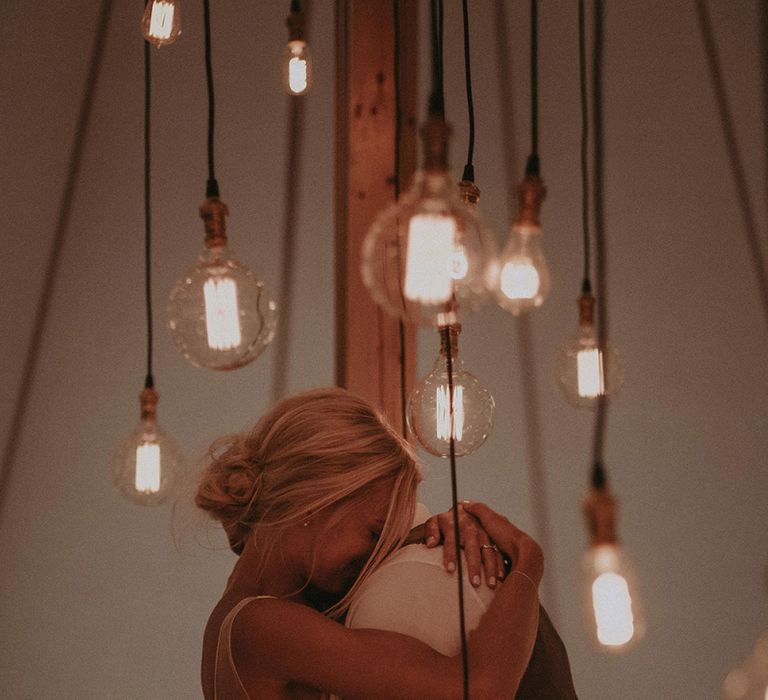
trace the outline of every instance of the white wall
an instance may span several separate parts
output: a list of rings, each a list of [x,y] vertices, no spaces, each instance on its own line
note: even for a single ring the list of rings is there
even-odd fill
[[[613,340],[627,361],[627,383],[611,407],[606,454],[613,486],[621,502],[620,531],[640,575],[649,627],[645,641],[626,657],[603,657],[588,647],[580,620],[578,565],[586,540],[579,506],[587,480],[592,416],[569,408],[552,382],[555,349],[575,330],[580,267],[579,127],[575,3],[553,2],[540,7],[540,151],[548,195],[543,211],[545,244],[554,279],[550,299],[531,321],[552,534],[547,602],[554,608],[583,699],[715,698],[726,671],[745,656],[768,623],[762,575],[766,562],[767,412],[766,334],[692,3],[608,3],[605,70],[606,196]],[[181,549],[172,543],[169,509],[142,510],[121,499],[110,483],[109,453],[135,425],[144,371],[142,264],[142,46],[136,33],[141,3],[116,2],[59,277],[4,512],[0,516],[0,691],[8,698],[197,698],[200,636],[208,612],[222,588],[232,560],[217,533],[205,530],[188,507],[180,507]],[[2,183],[10,218],[0,280],[3,316],[1,438],[6,438],[51,236],[55,225],[98,8],[95,3],[26,3],[6,2],[2,31]],[[162,325],[166,294],[181,271],[192,263],[203,238],[197,208],[204,196],[206,111],[201,8],[188,1],[180,43],[154,53],[153,185],[157,379],[161,422],[196,457],[216,435],[250,425],[269,403],[274,347],[251,366],[229,375],[192,369],[179,357]],[[238,3],[222,0],[212,7],[217,105],[217,175],[229,210],[232,247],[277,290],[287,105],[277,82],[287,2]],[[333,3],[315,0],[312,43],[318,74],[308,108],[289,390],[333,382],[332,253]],[[486,500],[537,535],[528,482],[517,323],[490,305],[466,323],[460,346],[466,362],[492,389],[498,403],[495,429],[484,448],[460,464],[461,495]],[[483,211],[502,237],[509,220],[500,139],[513,140],[521,170],[528,147],[527,3],[507,3],[515,103],[498,104],[492,1],[472,2],[474,81],[478,126],[475,161]],[[710,2],[754,206],[766,231],[757,2]],[[447,3],[446,50],[449,118],[456,130],[452,161],[458,176],[466,142],[458,3]],[[424,498],[436,510],[449,502],[446,464],[429,459]],[[436,338],[424,331],[419,344],[420,369],[426,373],[437,350]],[[501,109],[514,110],[515,133],[501,132]]]

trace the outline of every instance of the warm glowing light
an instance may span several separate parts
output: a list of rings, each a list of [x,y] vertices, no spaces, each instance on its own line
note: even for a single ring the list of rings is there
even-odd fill
[[[242,342],[241,334],[236,284],[234,280],[226,278],[210,279],[205,282],[204,291],[207,338],[209,347],[216,350],[227,350],[237,347]]]
[[[161,1],[152,2],[149,30],[150,35],[154,38],[164,40],[169,39],[172,33],[175,8],[173,3]]]
[[[597,577],[592,586],[592,596],[598,639],[601,643],[607,646],[621,646],[631,640],[634,634],[634,621],[632,611],[632,602],[627,582],[622,576],[613,572],[606,572]]]
[[[577,372],[578,392],[580,397],[587,398],[595,398],[605,393],[603,364],[602,352],[597,348],[581,350],[577,355]]]
[[[449,300],[453,289],[452,278],[452,271],[454,263],[453,243],[455,234],[455,223],[452,217],[426,214],[421,214],[410,218],[409,227],[404,288],[403,293],[410,300],[426,304],[439,304]]]
[[[450,440],[450,430],[451,420],[449,394],[448,386],[443,385],[436,388],[436,429],[437,437],[442,440]],[[458,442],[462,441],[464,422],[464,411],[463,386],[454,386],[453,396],[454,424],[454,439]]]
[[[535,266],[529,262],[507,262],[502,268],[500,276],[500,287],[503,294],[509,299],[533,299],[538,295],[540,284],[540,276]]]
[[[160,447],[157,443],[142,442],[136,449],[135,490],[140,493],[157,493],[160,489],[161,455]]]
[[[289,60],[289,87],[292,92],[297,93],[304,92],[307,88],[307,62],[303,59],[294,57]]]
[[[461,280],[465,278],[468,272],[469,264],[463,246],[457,246],[452,251],[450,259],[450,275],[453,280]]]

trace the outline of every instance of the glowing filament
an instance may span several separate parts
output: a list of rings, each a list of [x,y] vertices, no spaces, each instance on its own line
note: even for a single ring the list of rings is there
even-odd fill
[[[603,357],[601,351],[596,348],[591,349],[582,350],[577,353],[577,370],[578,392],[579,396],[585,398],[595,398],[605,394],[603,362]]]
[[[150,36],[157,39],[167,39],[171,37],[173,25],[173,20],[175,8],[173,3],[159,0],[152,3],[149,31]]]
[[[597,628],[597,636],[600,643],[606,646],[620,646],[630,641],[634,634],[634,619],[632,611],[632,602],[627,583],[623,576],[613,572],[605,572],[596,578],[592,585],[592,600]]]
[[[452,292],[452,271],[454,267],[453,243],[455,232],[455,223],[452,217],[433,215],[418,215],[411,218],[409,226],[404,289],[405,296],[410,300],[426,304],[439,304],[449,300]]]
[[[301,93],[305,91],[308,85],[307,72],[307,62],[304,58],[293,57],[289,60],[288,71],[289,90],[294,93]]]
[[[229,278],[209,279],[204,286],[205,312],[208,344],[211,349],[218,350],[229,350],[241,345],[241,335],[236,282]]]
[[[450,427],[451,423],[449,393],[447,385],[442,385],[436,388],[436,431],[438,439],[449,441],[451,432]],[[453,395],[454,423],[453,427],[454,439],[457,441],[462,441],[464,420],[463,386],[459,385],[454,387]]]
[[[508,262],[503,266],[500,277],[500,284],[501,290],[506,297],[510,299],[532,299],[536,297],[539,292],[540,284],[540,276],[535,266],[529,261],[523,262]]]
[[[160,489],[160,472],[161,468],[160,447],[158,444],[143,442],[136,449],[135,490],[140,493],[157,493]]]

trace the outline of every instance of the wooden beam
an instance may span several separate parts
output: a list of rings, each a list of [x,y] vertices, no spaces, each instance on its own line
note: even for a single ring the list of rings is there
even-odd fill
[[[418,3],[407,0],[373,3],[369,0],[336,0],[337,76],[336,137],[336,383],[367,398],[384,410],[393,425],[404,431],[404,403],[412,387],[415,368],[415,333],[410,325],[402,326],[373,302],[361,279],[360,264],[362,241],[378,213],[395,202],[395,145],[397,137],[395,89],[395,2],[399,18],[399,88],[401,119],[400,130],[400,189],[407,187],[416,164],[417,40]]]

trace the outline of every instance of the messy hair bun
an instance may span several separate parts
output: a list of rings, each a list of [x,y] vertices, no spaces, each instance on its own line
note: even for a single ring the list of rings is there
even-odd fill
[[[415,500],[415,487],[421,477],[413,450],[369,402],[341,388],[323,388],[302,393],[280,401],[265,414],[250,432],[219,439],[209,450],[210,462],[202,476],[196,497],[196,504],[222,523],[234,552],[241,553],[247,539],[258,531],[269,545],[278,529],[305,519],[309,515],[351,497],[363,497],[373,481],[392,478],[394,486],[387,520],[397,521],[397,526],[381,536],[380,547],[392,547],[394,540],[403,536],[410,526]]]

